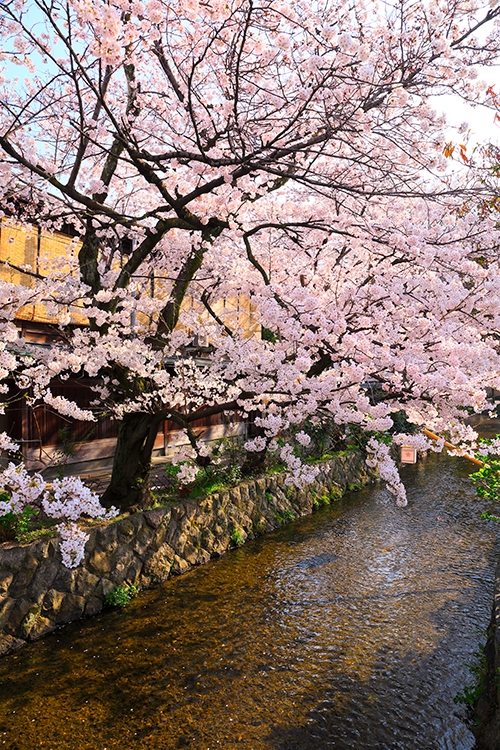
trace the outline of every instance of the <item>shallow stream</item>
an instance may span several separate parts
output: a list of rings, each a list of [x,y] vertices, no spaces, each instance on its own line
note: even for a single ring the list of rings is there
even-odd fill
[[[466,667],[483,641],[490,616],[494,570],[500,550],[497,524],[479,519],[481,511],[496,509],[477,499],[466,475],[471,470],[464,460],[431,456],[403,470],[410,505],[401,510],[378,484],[348,495],[337,503],[189,573],[139,595],[125,610],[110,610],[91,620],[75,623],[0,661],[0,748],[67,750],[155,749],[226,750],[472,750],[473,738],[464,721],[465,709],[452,699],[473,678]]]

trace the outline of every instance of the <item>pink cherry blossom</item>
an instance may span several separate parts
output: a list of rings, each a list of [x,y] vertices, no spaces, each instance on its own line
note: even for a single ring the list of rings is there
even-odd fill
[[[164,419],[177,425],[190,446],[182,478],[195,477],[196,462],[206,458],[193,422],[221,415],[251,421],[256,431],[246,442],[247,450],[264,454],[283,433],[306,445],[305,420],[333,420],[341,430],[353,425],[372,433],[392,430],[394,412],[405,411],[411,423],[451,435],[460,451],[475,446],[474,431],[462,428],[464,415],[490,408],[489,389],[498,387],[500,307],[499,240],[494,197],[498,192],[497,151],[488,145],[472,152],[465,142],[451,146],[445,141],[446,121],[429,103],[431,95],[452,93],[496,113],[497,101],[476,71],[499,62],[499,8],[474,2],[354,3],[269,2],[257,9],[250,3],[105,0],[55,0],[48,9],[26,0],[5,5],[0,46],[0,158],[2,229],[37,231],[40,247],[51,240],[62,244],[58,257],[43,252],[17,267],[6,250],[0,272],[0,392],[7,409],[13,383],[25,392],[31,405],[43,403],[71,419],[92,421],[105,414],[119,421],[119,433],[113,477],[102,502],[127,507],[147,504],[147,470],[158,430]],[[96,399],[90,410],[51,392],[56,379],[92,378]],[[50,349],[22,340],[16,321],[42,314],[56,331]],[[292,482],[302,486],[315,472],[296,457],[291,444],[278,448]],[[404,494],[387,450],[372,443],[372,458],[402,503]]]

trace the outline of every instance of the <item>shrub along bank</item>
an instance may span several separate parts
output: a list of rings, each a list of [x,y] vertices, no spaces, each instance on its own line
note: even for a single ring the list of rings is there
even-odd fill
[[[267,475],[244,482],[233,488],[127,516],[90,527],[83,561],[76,569],[69,569],[63,564],[57,538],[41,538],[25,545],[9,542],[0,545],[0,654],[5,654],[73,620],[96,614],[108,603],[118,598],[112,594],[116,589],[133,591],[153,585],[208,561],[256,536],[270,531],[340,497],[346,489],[366,484],[372,477],[359,452],[349,452],[319,464],[320,471],[314,483],[303,489],[285,486],[285,474]]]

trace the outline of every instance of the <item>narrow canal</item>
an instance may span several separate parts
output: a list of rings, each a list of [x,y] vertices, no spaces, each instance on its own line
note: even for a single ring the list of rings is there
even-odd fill
[[[499,554],[498,525],[480,519],[481,510],[496,510],[476,497],[467,477],[466,461],[432,456],[403,471],[410,506],[400,510],[381,487],[374,485],[262,539],[258,539],[216,561],[142,594],[123,611],[109,611],[92,620],[76,623],[0,661],[0,746],[14,750],[109,750],[113,749],[268,750],[470,750],[475,743],[463,720],[466,711],[452,699],[472,679],[465,663],[471,662],[489,622],[494,569]]]

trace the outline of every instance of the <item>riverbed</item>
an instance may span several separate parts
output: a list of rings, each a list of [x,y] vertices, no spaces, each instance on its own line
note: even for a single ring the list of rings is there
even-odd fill
[[[480,519],[481,511],[499,512],[490,503],[478,500],[467,476],[471,468],[464,459],[430,456],[402,470],[410,501],[407,508],[397,508],[391,496],[378,484],[345,496],[342,500],[204,566],[139,595],[124,610],[108,610],[97,617],[68,626],[0,661],[0,746],[14,750],[109,750],[113,749],[270,750],[471,750],[475,742],[466,722],[466,709],[452,700],[473,678],[467,666],[484,641],[491,611],[494,569],[500,552],[498,524]]]

